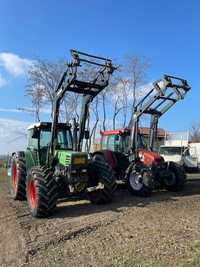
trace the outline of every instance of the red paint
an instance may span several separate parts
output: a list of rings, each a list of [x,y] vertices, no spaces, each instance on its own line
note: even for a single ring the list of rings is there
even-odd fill
[[[104,131],[100,131],[100,133],[102,136],[106,136],[115,134],[130,133],[131,131],[131,129],[129,128],[126,128],[122,129],[112,130]],[[141,127],[140,129],[139,127],[140,134],[144,136],[148,136],[149,134],[149,128],[145,127]],[[165,130],[161,128],[158,128],[157,136],[161,138],[163,138],[165,135]]]
[[[28,197],[30,201],[31,207],[34,209],[36,205],[36,190],[35,183],[33,179],[34,178],[31,178],[28,185]]]
[[[115,168],[116,166],[116,162],[113,156],[113,155],[112,151],[108,151],[110,150],[106,151],[106,160],[112,168]]]
[[[12,169],[12,184],[14,192],[16,192],[17,184],[17,169],[16,164],[17,163],[13,162]]]
[[[149,151],[144,149],[140,149],[138,152],[139,157],[143,163],[147,166],[151,166],[152,164],[158,162],[156,163],[164,162],[163,156],[162,158],[159,154],[160,153]]]
[[[104,131],[100,131],[100,134],[103,136],[111,135],[115,134],[130,133],[130,129],[126,128],[122,129],[112,130]]]

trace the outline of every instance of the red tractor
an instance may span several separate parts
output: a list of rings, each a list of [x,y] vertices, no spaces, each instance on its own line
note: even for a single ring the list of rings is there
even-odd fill
[[[149,92],[136,106],[132,117],[132,121],[128,128],[118,130],[104,131],[101,132],[101,150],[94,153],[96,158],[101,161],[105,161],[111,165],[114,170],[118,180],[123,180],[127,185],[130,192],[134,195],[146,197],[151,195],[152,190],[159,188],[165,188],[170,191],[178,191],[182,189],[185,183],[186,176],[184,171],[181,166],[173,162],[165,162],[163,158],[159,154],[155,146],[157,138],[157,128],[159,118],[167,111],[178,101],[184,98],[190,88],[186,80],[168,75],[164,75],[160,80],[154,82],[153,87]],[[150,115],[150,122],[148,142],[144,142],[141,134],[140,134],[139,121],[143,114]]]

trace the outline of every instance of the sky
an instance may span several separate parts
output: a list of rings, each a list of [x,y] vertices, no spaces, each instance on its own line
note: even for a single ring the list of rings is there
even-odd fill
[[[192,123],[200,121],[198,110],[200,101],[199,85],[200,81],[199,69],[200,55],[200,2],[196,0],[189,1],[185,0],[128,0],[122,1],[114,0],[78,0],[74,1],[68,0],[31,0],[27,1],[23,0],[0,0],[0,130],[0,154],[8,152],[25,143],[22,139],[14,141],[18,127],[24,129],[33,121],[33,117],[24,112],[15,111],[19,107],[31,107],[30,99],[25,95],[26,77],[26,71],[32,61],[37,58],[52,60],[69,59],[69,49],[73,48],[90,53],[103,55],[116,60],[127,54],[147,57],[151,63],[148,73],[149,82],[156,80],[163,74],[177,75],[188,80],[192,88],[185,100],[175,106],[160,121],[160,126],[169,131],[186,131],[191,127]]]

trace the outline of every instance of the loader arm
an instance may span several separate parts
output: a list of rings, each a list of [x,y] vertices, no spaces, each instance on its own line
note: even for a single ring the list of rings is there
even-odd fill
[[[54,105],[53,110],[53,119],[51,131],[51,139],[47,156],[47,164],[49,164],[53,158],[56,144],[56,136],[59,113],[61,101],[67,91],[72,92],[83,95],[82,109],[79,123],[79,127],[76,128],[78,132],[75,146],[80,152],[82,147],[82,141],[84,137],[85,127],[88,116],[89,106],[93,99],[109,84],[109,80],[111,75],[115,69],[113,65],[111,60],[106,58],[95,56],[78,51],[74,50],[71,50],[71,55],[72,59],[70,63],[67,64],[67,67],[62,76],[55,91]],[[87,80],[83,78],[80,72],[80,68],[82,67],[82,64],[87,64],[87,66],[95,66],[94,74],[92,78],[88,78],[90,73],[86,73],[88,74]]]
[[[132,128],[131,137],[131,141],[130,148],[132,152],[137,151],[137,144],[138,126],[140,117],[144,114],[149,114],[151,117],[149,137],[149,143],[148,141],[149,150],[154,151],[154,143],[156,139],[157,135],[157,130],[158,122],[159,118],[167,112],[171,108],[180,100],[184,99],[185,96],[190,89],[190,87],[185,79],[180,78],[168,75],[164,75],[161,79],[153,83],[153,87],[139,102],[134,109],[134,113],[132,125],[128,125]]]

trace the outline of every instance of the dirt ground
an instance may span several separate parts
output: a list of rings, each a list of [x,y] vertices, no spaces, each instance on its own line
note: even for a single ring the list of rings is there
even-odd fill
[[[85,200],[60,203],[54,216],[48,219],[35,219],[30,216],[25,202],[12,201],[9,195],[5,174],[0,177],[0,266],[74,266],[126,266],[137,267],[149,266],[153,267],[170,266],[200,266],[200,214],[199,210],[200,202],[200,175],[191,175],[184,191],[179,193],[174,193],[163,191],[154,193],[152,197],[147,199],[133,197],[124,189],[119,189],[112,204],[104,206],[94,206]]]

